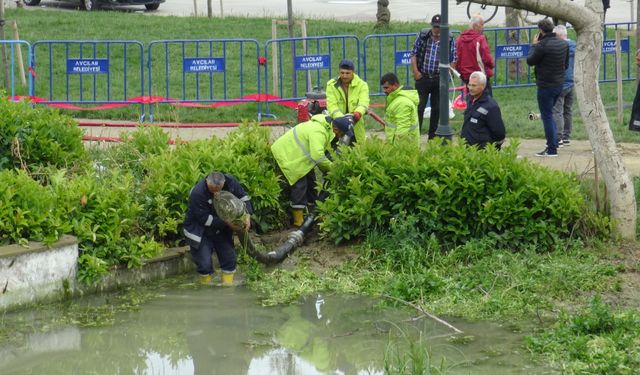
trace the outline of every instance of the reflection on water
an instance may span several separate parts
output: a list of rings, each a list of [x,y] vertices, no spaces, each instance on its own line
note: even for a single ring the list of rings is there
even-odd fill
[[[132,311],[119,312],[114,315],[115,324],[99,327],[86,327],[91,320],[54,329],[42,318],[63,315],[63,310],[23,311],[5,315],[2,321],[7,324],[17,321],[26,322],[16,334],[24,339],[0,344],[0,374],[215,374],[266,375],[357,374],[382,374],[385,350],[390,339],[402,346],[420,336],[425,338],[435,362],[439,364],[443,357],[449,373],[498,374],[540,374],[552,372],[527,362],[526,354],[521,351],[521,335],[495,324],[481,323],[474,324],[449,320],[465,334],[453,336],[449,329],[429,319],[411,319],[418,315],[414,310],[380,308],[375,300],[361,297],[327,295],[308,298],[296,305],[262,308],[253,293],[242,287],[232,288],[195,287],[184,277],[181,284],[153,288],[159,294]],[[113,301],[112,296],[92,297],[92,304]]]

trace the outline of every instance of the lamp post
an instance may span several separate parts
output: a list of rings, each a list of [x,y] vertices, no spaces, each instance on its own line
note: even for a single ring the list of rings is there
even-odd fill
[[[450,32],[448,22],[448,0],[441,0],[441,12],[440,35],[439,73],[440,78],[439,87],[440,91],[439,93],[440,97],[439,110],[440,114],[438,126],[435,134],[450,141],[454,133],[449,124],[449,102],[448,98],[449,82],[449,54],[450,52],[449,39]]]

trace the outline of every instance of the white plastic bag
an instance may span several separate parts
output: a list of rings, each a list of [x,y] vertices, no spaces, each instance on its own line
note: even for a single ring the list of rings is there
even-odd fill
[[[455,116],[454,110],[453,110],[452,106],[452,102],[450,99],[449,104],[449,119],[453,119]],[[429,106],[425,108],[424,114],[424,118],[430,118],[431,111],[431,107]]]

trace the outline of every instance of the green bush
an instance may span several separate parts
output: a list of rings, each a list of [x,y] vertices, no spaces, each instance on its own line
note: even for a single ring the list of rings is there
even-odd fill
[[[394,218],[404,218],[404,211],[416,217],[415,231],[436,235],[440,243],[448,246],[461,244],[471,239],[488,236],[496,239],[499,246],[516,249],[522,245],[536,246],[539,250],[550,249],[558,239],[570,237],[577,222],[584,211],[585,199],[574,176],[551,170],[517,158],[517,143],[500,152],[494,149],[482,150],[465,147],[458,143],[444,146],[431,141],[421,152],[406,152],[407,144],[389,145],[376,139],[363,145],[346,150],[329,173],[329,198],[319,205],[322,218],[322,230],[337,242],[366,236],[371,230],[388,232]]]
[[[70,224],[61,216],[54,214],[57,206],[56,197],[49,187],[44,187],[34,180],[25,171],[5,170],[0,172],[0,245],[13,244],[11,243],[26,244],[28,240],[39,241],[50,244],[58,240],[59,236],[70,231]]]
[[[59,209],[60,215],[71,224],[71,233],[78,238],[81,255],[80,264],[81,265],[79,279],[93,282],[96,276],[105,272],[108,267],[122,264],[131,267],[141,266],[143,260],[162,253],[163,246],[155,241],[153,237],[145,235],[138,221],[143,208],[139,202],[135,180],[132,174],[121,170],[104,169],[97,171],[88,171],[84,174],[65,179],[61,178],[51,179],[51,185],[56,191],[58,206],[65,209]]]
[[[34,170],[41,166],[69,167],[89,160],[81,139],[82,131],[71,117],[61,115],[58,111],[43,107],[32,108],[27,102],[10,102],[3,96],[0,100],[0,169],[23,168]]]

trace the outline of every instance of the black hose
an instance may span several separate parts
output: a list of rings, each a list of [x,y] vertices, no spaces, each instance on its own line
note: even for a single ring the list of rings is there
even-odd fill
[[[310,214],[298,229],[290,233],[286,241],[283,243],[276,249],[267,253],[262,253],[257,250],[253,242],[246,232],[238,232],[237,234],[240,241],[245,247],[248,254],[260,262],[267,265],[272,265],[281,262],[294,250],[303,243],[305,235],[309,233],[315,222],[315,215]]]

